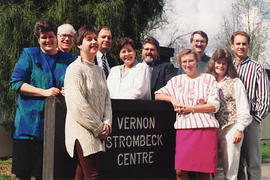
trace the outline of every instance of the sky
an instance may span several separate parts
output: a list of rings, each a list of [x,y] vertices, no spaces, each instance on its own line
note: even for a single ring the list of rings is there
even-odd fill
[[[160,42],[161,46],[167,46],[170,41],[170,37],[173,33],[177,33],[178,35],[183,34],[187,34],[186,39],[191,38],[189,33],[197,30],[201,30],[205,31],[208,35],[209,39],[209,46],[214,37],[219,31],[221,29],[222,21],[224,14],[229,12],[232,0],[187,0],[189,1],[183,0],[166,0],[165,8],[165,16],[167,17],[169,24],[164,26],[164,27],[157,30],[153,33],[157,38]]]
[[[216,48],[215,40],[215,36],[221,31],[223,21],[223,17],[231,12],[232,4],[233,0],[165,0],[166,3],[164,7],[165,10],[164,15],[166,16],[169,23],[158,29],[152,32],[153,36],[159,40],[161,46],[168,46],[171,37],[176,37],[177,35],[181,35],[185,34],[184,39],[189,47],[189,43],[190,33],[198,30],[202,30],[208,34],[209,42],[205,52],[210,56]],[[267,2],[270,0],[266,0]]]

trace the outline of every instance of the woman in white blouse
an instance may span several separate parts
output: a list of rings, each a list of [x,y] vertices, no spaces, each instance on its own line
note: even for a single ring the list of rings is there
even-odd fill
[[[68,66],[66,73],[64,82],[67,111],[65,129],[65,142],[67,151],[71,157],[74,157],[77,161],[77,167],[75,177],[75,179],[86,179],[93,180],[98,178],[100,173],[100,164],[102,153],[100,152],[105,151],[105,146],[104,142],[110,132],[112,120],[111,102],[109,92],[107,86],[105,74],[101,68],[95,65],[94,58],[98,50],[98,46],[96,32],[95,30],[86,26],[82,26],[76,34],[75,43],[81,55],[76,60]]]
[[[216,77],[218,84],[219,91],[220,97],[220,110],[216,113],[216,117],[220,124],[220,128],[218,132],[219,142],[223,164],[224,173],[227,180],[237,180],[237,177],[239,164],[241,147],[243,139],[243,132],[245,128],[251,123],[252,119],[249,113],[250,111],[246,93],[245,88],[242,82],[238,77],[237,72],[232,62],[232,58],[230,52],[226,49],[217,49],[214,53],[208,65],[207,72],[210,73]]]
[[[219,98],[216,80],[214,76],[204,73],[199,73],[197,69],[200,62],[199,55],[194,51],[190,49],[185,49],[179,54],[178,59],[179,63],[186,74],[182,74],[174,77],[167,83],[167,85],[155,92],[155,100],[163,100],[172,103],[177,114],[174,126],[176,130],[175,168],[177,180],[184,179],[189,179],[188,171],[199,172],[199,179],[210,179],[209,173],[215,173],[217,168],[217,129],[219,126],[218,122],[215,118],[214,114],[219,108]]]
[[[150,70],[147,65],[143,63],[139,63],[135,60],[136,52],[134,43],[132,39],[125,37],[120,40],[118,45],[119,53],[121,60],[125,63],[122,65],[116,66],[112,68],[109,74],[107,81],[108,86],[110,93],[111,99],[140,99],[149,100],[151,99],[150,84]]]

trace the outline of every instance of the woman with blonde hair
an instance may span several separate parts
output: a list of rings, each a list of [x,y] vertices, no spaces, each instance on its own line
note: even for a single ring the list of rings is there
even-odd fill
[[[217,168],[217,128],[220,126],[215,118],[214,114],[219,108],[219,100],[217,84],[214,76],[206,73],[199,73],[197,69],[200,61],[199,56],[196,52],[190,49],[185,49],[179,54],[178,59],[179,63],[186,74],[182,74],[174,77],[167,83],[167,85],[155,92],[155,99],[166,101],[172,103],[177,114],[174,126],[176,130],[175,168],[177,180],[189,179],[189,172],[199,172],[199,179],[203,179],[207,180],[210,179],[210,173],[215,173]]]

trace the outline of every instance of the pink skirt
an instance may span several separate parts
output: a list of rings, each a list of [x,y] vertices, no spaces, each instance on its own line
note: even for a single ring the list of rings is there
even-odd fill
[[[209,173],[215,173],[217,169],[217,128],[208,128],[206,129],[178,129],[176,132],[176,140],[175,163],[175,170],[191,171]]]

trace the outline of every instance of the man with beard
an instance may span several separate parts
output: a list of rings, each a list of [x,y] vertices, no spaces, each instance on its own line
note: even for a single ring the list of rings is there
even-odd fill
[[[115,62],[113,58],[112,57],[108,55],[107,51],[108,51],[111,45],[112,39],[112,34],[110,29],[106,26],[102,26],[99,30],[97,40],[99,45],[99,49],[94,60],[96,65],[100,66],[103,69],[107,79],[111,67],[115,66]]]
[[[147,37],[144,41],[143,44],[142,53],[143,63],[145,63],[150,67],[151,73],[151,98],[153,99],[155,98],[154,93],[156,91],[162,87],[166,85],[167,81],[171,79],[175,74],[175,69],[173,65],[171,63],[167,62],[163,62],[160,60],[159,53],[159,43],[155,38],[151,37]]]
[[[206,55],[204,51],[207,46],[208,42],[208,37],[206,33],[202,31],[196,31],[192,33],[190,40],[190,44],[193,50],[197,52],[199,54],[200,58],[200,63],[198,67],[198,72],[203,73],[205,72],[207,66],[210,59],[210,57]],[[179,73],[181,74],[185,73],[184,72],[180,66],[179,71]]]

